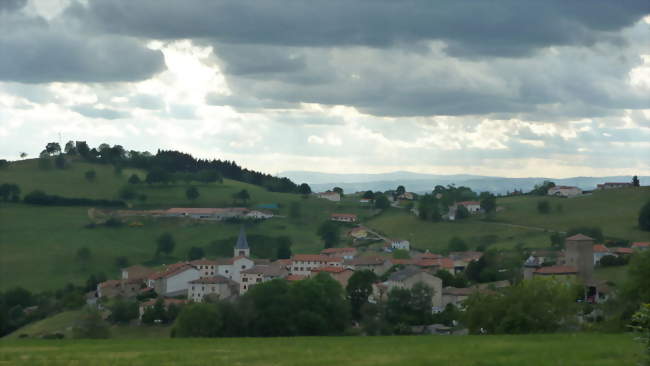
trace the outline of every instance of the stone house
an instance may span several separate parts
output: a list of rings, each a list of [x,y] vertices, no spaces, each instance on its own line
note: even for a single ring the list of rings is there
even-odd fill
[[[118,297],[131,298],[137,296],[143,284],[142,279],[137,278],[133,279],[113,280],[108,280],[98,284],[97,287],[97,298],[109,298]]]
[[[220,299],[226,299],[238,295],[239,289],[239,285],[235,282],[225,277],[218,275],[211,277],[206,277],[194,280],[189,282],[188,293],[188,300],[196,302],[202,302],[206,296],[211,296]]]
[[[169,270],[151,275],[148,279],[148,283],[149,287],[153,287],[157,294],[170,297],[182,295],[186,295],[189,284],[189,282],[201,278],[201,272],[193,266],[188,263],[184,263]]]
[[[354,258],[357,254],[356,248],[348,247],[342,248],[328,248],[321,251],[321,254],[329,257],[342,258],[345,260],[349,260]]]
[[[565,197],[569,198],[578,196],[582,194],[582,190],[580,188],[572,186],[556,186],[548,189],[547,194],[550,196]]]
[[[376,274],[380,276],[389,270],[392,266],[392,264],[387,258],[379,256],[366,256],[362,257],[358,257],[344,262],[343,265],[356,271],[363,270],[369,270]]]
[[[356,214],[336,213],[334,213],[330,215],[330,220],[332,221],[348,223],[352,223],[357,222],[358,218]]]
[[[414,266],[411,266],[399,271],[392,273],[383,284],[386,290],[385,294],[379,294],[379,296],[387,296],[388,292],[394,288],[412,289],[415,284],[419,283],[423,283],[433,289],[432,306],[432,311],[443,311],[442,298],[442,280],[435,276]]]
[[[299,254],[292,256],[292,261],[290,267],[290,274],[297,275],[309,276],[313,268],[326,267],[330,266],[335,267],[340,267],[343,262],[343,258],[337,257],[331,257],[326,255]]]
[[[289,271],[280,263],[275,262],[268,265],[257,265],[241,272],[241,281],[239,284],[239,294],[242,295],[248,291],[253,286],[257,284],[269,281],[274,279],[285,278],[289,275]]]
[[[147,278],[147,277],[155,272],[155,270],[151,268],[146,267],[139,265],[136,265],[120,269],[122,274],[122,279],[139,279],[143,280]]]

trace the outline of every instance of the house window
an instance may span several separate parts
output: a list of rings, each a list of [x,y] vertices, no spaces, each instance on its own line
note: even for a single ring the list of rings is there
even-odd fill
[[[259,278],[255,281],[258,283],[262,282],[262,280],[263,279]]]
[[[243,265],[241,267],[242,271],[244,269],[246,269],[246,267],[247,266]]]
[[[247,277],[243,277],[242,280],[242,282],[248,282],[248,278]]]
[[[230,272],[227,270],[225,270],[225,273],[228,274]]]

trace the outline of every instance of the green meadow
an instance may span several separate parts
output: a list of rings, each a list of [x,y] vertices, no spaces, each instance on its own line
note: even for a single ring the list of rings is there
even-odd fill
[[[247,233],[271,236],[287,235],[293,240],[293,253],[316,253],[324,247],[316,233],[319,226],[333,212],[357,213],[363,223],[388,237],[408,239],[415,248],[443,251],[453,236],[464,238],[474,248],[489,237],[494,248],[511,249],[521,243],[527,247],[543,248],[549,245],[549,231],[562,231],[575,226],[600,226],[608,237],[635,240],[650,240],[650,234],[642,232],[636,228],[636,216],[642,204],[650,198],[650,188],[631,189],[597,192],[592,195],[573,199],[545,198],[552,202],[552,212],[544,216],[535,209],[540,197],[514,197],[499,199],[497,204],[503,208],[490,223],[475,217],[459,222],[434,223],[421,221],[405,209],[391,208],[379,214],[358,202],[358,197],[348,196],[339,203],[293,194],[270,192],[257,186],[226,179],[223,183],[195,184],[201,195],[194,203],[185,198],[186,184],[153,185],[139,184],[136,191],[147,196],[146,201],[130,201],[131,208],[144,209],[179,207],[224,207],[242,205],[233,201],[232,195],[245,188],[250,194],[249,206],[272,203],[279,204],[279,217],[248,226]],[[80,284],[91,274],[102,272],[111,277],[119,276],[115,258],[125,255],[132,264],[150,261],[155,250],[155,239],[164,232],[171,232],[176,241],[176,247],[168,261],[185,259],[188,251],[193,246],[207,248],[212,241],[237,236],[239,224],[219,222],[198,222],[189,220],[131,218],[127,220],[141,222],[144,226],[111,228],[100,226],[90,229],[89,207],[69,207],[35,206],[18,203],[0,203],[0,290],[15,286],[23,286],[34,291],[59,288],[70,282]],[[0,183],[17,183],[23,195],[35,189],[67,197],[117,199],[120,187],[126,185],[129,175],[136,173],[144,180],[144,171],[126,169],[117,175],[112,166],[75,161],[66,169],[39,170],[36,159],[15,162],[0,171]],[[82,263],[75,259],[75,253],[82,247],[90,248],[92,256],[88,262]],[[297,203],[300,207],[300,217],[289,218],[290,207]],[[90,183],[83,174],[91,169],[96,171],[98,177]],[[342,246],[351,242],[344,237]]]
[[[635,365],[641,353],[641,347],[633,341],[633,337],[625,334],[581,334],[520,335],[514,336],[417,336],[363,337],[315,337],[271,338],[163,339],[150,340],[140,339],[82,340],[0,340],[0,363],[15,365],[242,365],[252,366],[273,365],[309,366],[354,365],[444,365],[466,366],[491,365],[512,366],[529,365],[569,365],[612,366]]]

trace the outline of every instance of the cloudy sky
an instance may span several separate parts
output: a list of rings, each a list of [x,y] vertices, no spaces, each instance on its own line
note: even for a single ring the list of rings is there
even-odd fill
[[[502,0],[498,1],[362,0],[183,0],[0,0],[0,158],[16,159],[23,150],[34,158],[48,141],[86,140],[94,146],[104,142],[138,150],[177,149],[202,157],[234,159],[241,165],[274,174],[286,170],[369,173],[402,170],[440,174],[466,173],[508,176],[650,175],[650,2],[646,0]]]

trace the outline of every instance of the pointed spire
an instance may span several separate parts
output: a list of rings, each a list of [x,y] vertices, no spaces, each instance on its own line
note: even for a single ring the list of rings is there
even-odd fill
[[[249,247],[245,231],[243,224],[240,229],[240,231],[235,248],[238,249],[249,249]]]

